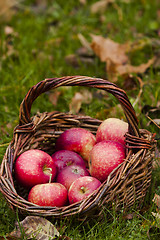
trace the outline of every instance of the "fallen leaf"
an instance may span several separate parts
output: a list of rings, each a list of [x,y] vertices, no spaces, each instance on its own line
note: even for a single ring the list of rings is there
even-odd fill
[[[53,91],[55,92],[50,92],[49,95],[49,101],[54,105],[52,106],[56,106],[58,101],[58,99],[61,93],[60,91]]]
[[[144,73],[148,67],[149,67],[154,63],[155,59],[156,58],[149,59],[147,63],[144,63],[138,66],[134,66],[130,64],[130,60],[128,56],[129,51],[133,51],[131,42],[127,42],[122,44],[115,42],[111,39],[96,35],[91,35],[92,39],[91,47],[95,53],[100,59],[102,62],[106,62],[106,69],[108,77],[110,80],[115,81],[117,80],[118,76],[127,75],[131,73]]]
[[[134,216],[134,214],[133,213],[129,213],[129,214],[123,216],[124,219],[128,220],[132,220]]]
[[[114,7],[119,6],[116,4],[116,0],[102,0],[98,1],[92,4],[91,7],[91,12],[94,13],[103,13],[107,8],[109,4],[114,4]],[[131,1],[129,0],[121,0],[121,2],[128,3]]]
[[[138,85],[135,77],[131,74],[127,75],[129,76],[124,77],[123,85],[123,89],[128,90],[136,90],[137,89],[137,85]]]
[[[0,19],[4,21],[9,21],[15,12],[15,8],[14,10],[13,7],[18,5],[19,3],[19,1],[17,0],[0,0]]]
[[[83,47],[87,49],[89,52],[93,52],[92,48],[91,48],[90,44],[84,36],[80,33],[77,35]]]
[[[83,90],[83,92],[82,93],[78,92],[76,92],[69,105],[69,109],[70,113],[75,114],[79,113],[82,103],[89,104],[92,100],[92,93],[87,90]]]
[[[79,0],[80,3],[84,5],[86,4],[86,0]]]
[[[74,114],[79,112],[79,110],[80,110],[83,99],[83,95],[81,93],[77,92],[72,99],[70,105],[69,103],[69,107],[70,113],[74,113]]]
[[[124,75],[128,73],[144,73],[148,67],[149,68],[154,62],[155,58],[154,57],[151,59],[149,59],[147,63],[144,63],[138,66],[134,66],[129,64],[125,64],[123,65],[117,66],[116,71],[117,71],[119,75]]]
[[[81,59],[82,57],[87,58],[93,58],[95,56],[92,50],[92,52],[90,51],[88,51],[88,49],[84,47],[80,47],[80,48],[76,50],[76,53]]]
[[[76,54],[70,54],[66,56],[65,59],[66,63],[74,67],[74,68],[78,68],[79,66],[79,59],[78,59]]]
[[[13,28],[9,26],[5,26],[4,31],[6,35],[9,35],[14,33],[14,29]]]
[[[153,200],[151,200],[155,203],[158,208],[160,208],[160,196],[156,194],[155,193]]]
[[[27,216],[24,220],[19,223],[17,223],[15,229],[9,234],[5,237],[14,237],[18,238],[22,237],[22,234],[26,236],[28,239],[33,238],[37,240],[44,239],[42,240],[54,239],[55,237],[59,237],[60,235],[58,231],[51,222],[46,219],[42,217],[34,216]]]
[[[101,0],[99,1],[98,1],[91,5],[91,12],[94,13],[103,13],[106,9],[109,3],[112,3],[116,1],[114,0]]]
[[[156,213],[152,212],[152,214],[156,219],[159,226],[160,228],[160,213]]]
[[[129,43],[121,44],[117,43],[112,40],[111,39],[102,37],[103,36],[95,35],[91,34],[92,40],[91,47],[96,54],[97,55],[99,56],[101,61],[104,62],[108,60],[111,60],[115,65],[124,64],[128,62],[128,57],[126,54],[127,50],[129,47]]]
[[[83,63],[87,65],[88,64],[94,64],[93,57],[91,56],[83,56],[79,55],[79,54],[83,53],[78,51],[77,54],[71,54],[66,56],[65,59],[66,63],[70,65],[75,68],[78,68],[80,65],[80,63]]]

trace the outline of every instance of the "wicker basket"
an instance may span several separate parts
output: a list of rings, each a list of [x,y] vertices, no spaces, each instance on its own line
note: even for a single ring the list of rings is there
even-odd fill
[[[15,127],[13,138],[7,149],[1,164],[0,173],[0,190],[13,208],[18,208],[21,213],[44,216],[52,216],[56,218],[61,218],[76,215],[82,218],[90,216],[98,216],[102,214],[104,210],[113,208],[117,211],[129,208],[134,205],[139,209],[142,205],[143,201],[151,182],[152,166],[152,162],[154,157],[155,141],[152,134],[146,130],[138,129],[138,121],[133,108],[125,92],[114,84],[102,79],[83,76],[68,76],[66,77],[45,79],[31,88],[20,105],[19,125]],[[79,127],[87,129],[95,134],[101,121],[87,116],[81,116],[58,112],[46,112],[30,117],[31,106],[34,101],[40,94],[61,86],[82,86],[100,89],[112,94],[119,100],[129,125],[129,130],[126,136],[127,156],[123,164],[119,165],[117,169],[112,172],[104,183],[92,194],[84,200],[74,204],[59,208],[55,207],[46,207],[38,206],[27,201],[27,194],[23,189],[19,188],[14,178],[14,163],[16,159],[20,154],[29,149],[42,149],[50,154],[53,153],[55,141],[64,130],[74,127]]]

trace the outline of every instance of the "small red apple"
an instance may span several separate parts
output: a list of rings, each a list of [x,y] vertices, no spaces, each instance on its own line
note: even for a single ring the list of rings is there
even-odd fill
[[[89,155],[91,150],[95,144],[96,143],[96,139],[94,135],[89,131],[85,129],[81,128],[70,128],[72,129],[65,130],[59,137],[56,142],[55,147],[56,151],[61,150],[68,150],[76,152],[81,155],[82,158],[87,161],[89,160]]]
[[[90,175],[98,179],[102,182],[107,179],[108,175],[121,163],[124,161],[125,157],[125,146],[120,143],[115,141],[111,141],[110,140],[106,141],[102,141],[96,144],[93,148],[90,155]]]
[[[75,164],[73,165],[78,165],[84,167],[84,169],[86,165],[85,162],[80,155],[75,152],[67,150],[61,150],[57,151],[51,156],[56,165],[57,169],[58,173],[59,172],[66,167]]]
[[[100,125],[97,130],[96,137],[96,141],[99,142],[105,140],[110,140],[117,141],[125,145],[125,135],[127,131],[128,133],[128,123],[121,120],[117,118],[107,118],[109,119],[104,120]]]
[[[74,180],[80,177],[84,176],[88,176],[89,174],[88,170],[84,167],[76,165],[71,165],[67,167],[63,169],[63,170],[59,172],[57,176],[56,181],[62,184],[63,184],[68,190],[70,186]]]
[[[88,196],[94,191],[101,185],[101,182],[97,179],[93,177],[89,176],[83,176],[85,177],[81,177],[75,180],[71,185],[68,192],[68,196],[69,202],[70,204],[78,202],[84,199]]]
[[[63,207],[62,206],[66,205],[68,198],[68,192],[66,188],[62,184],[53,182],[55,183],[52,183],[38,184],[32,187],[29,193],[28,197],[28,201],[29,201],[35,204],[42,206]]]
[[[29,188],[37,184],[44,183],[46,183],[50,181],[53,181],[56,175],[57,170],[54,162],[50,155],[45,152],[41,150],[36,149],[32,149],[27,151],[26,151],[19,156],[16,161],[15,164],[14,171],[15,169],[15,177],[20,185],[24,186]]]

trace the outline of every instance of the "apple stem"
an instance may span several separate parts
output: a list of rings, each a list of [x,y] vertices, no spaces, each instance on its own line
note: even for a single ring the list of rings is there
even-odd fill
[[[48,174],[50,175],[49,179],[49,183],[51,183],[52,175],[52,173]]]
[[[49,174],[49,182],[50,184],[52,179],[52,175],[51,171],[52,173],[52,168],[49,168],[45,167],[44,170],[44,174],[45,172],[48,176]]]
[[[81,188],[82,193],[85,193],[85,189],[86,188],[82,187]]]

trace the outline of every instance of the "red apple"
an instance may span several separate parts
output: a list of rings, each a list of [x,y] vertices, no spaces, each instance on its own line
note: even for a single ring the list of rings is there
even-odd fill
[[[74,164],[84,167],[86,166],[85,162],[80,155],[75,152],[67,150],[60,150],[58,151],[57,151],[51,156],[56,165],[57,169],[58,173],[59,172],[66,167]]]
[[[56,181],[62,184],[63,184],[68,190],[70,186],[74,180],[80,177],[84,176],[88,176],[89,174],[88,170],[85,168],[81,166],[75,165],[71,165],[65,168],[61,171],[58,173]]]
[[[68,196],[69,202],[70,204],[78,202],[84,199],[88,196],[94,191],[101,185],[101,182],[97,179],[93,177],[89,176],[83,176],[85,177],[81,177],[75,180],[71,185],[68,192]]]
[[[91,150],[95,144],[96,143],[96,139],[94,135],[90,132],[89,131],[82,128],[72,128],[63,132],[59,137],[56,142],[55,149],[58,150],[68,150],[76,152],[81,155],[82,158],[87,161],[89,160],[89,155]]]
[[[28,201],[41,206],[63,207],[62,206],[66,205],[68,198],[68,192],[67,190],[62,184],[53,182],[55,183],[52,183],[38,184],[32,187],[29,193],[28,197]]]
[[[124,161],[125,157],[125,146],[120,143],[115,141],[111,141],[109,140],[107,141],[103,141],[96,144],[93,148],[91,152],[90,159],[90,164],[89,162],[90,168],[90,175],[98,179],[102,182],[107,179],[108,175],[121,163]]]
[[[31,149],[21,154],[17,159],[15,163],[15,178],[17,179],[18,183],[24,186],[29,188],[37,184],[44,183],[46,183],[50,181],[53,181],[56,175],[57,170],[54,162],[50,155],[45,152],[41,150],[35,149]]]
[[[117,118],[107,118],[109,119],[104,120],[100,125],[97,130],[96,137],[96,141],[99,142],[105,140],[110,140],[117,141],[125,145],[125,135],[127,131],[128,133],[128,123],[121,120]]]

